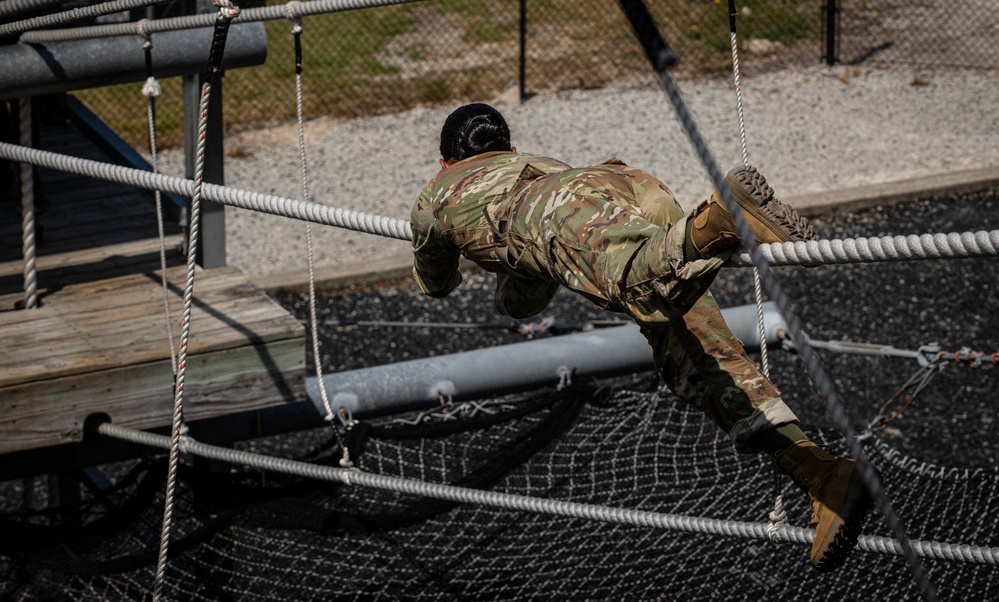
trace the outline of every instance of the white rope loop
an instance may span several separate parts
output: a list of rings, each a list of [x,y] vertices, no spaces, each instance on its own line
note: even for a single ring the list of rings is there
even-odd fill
[[[770,522],[767,527],[767,535],[770,540],[776,542],[780,540],[780,528],[787,526],[787,514],[784,508],[783,499],[783,495],[776,495],[774,503],[774,508],[768,516]]]

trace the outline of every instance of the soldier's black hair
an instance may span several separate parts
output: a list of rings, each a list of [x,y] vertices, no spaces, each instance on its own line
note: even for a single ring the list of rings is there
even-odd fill
[[[474,103],[460,107],[451,113],[446,119],[440,135],[440,156],[446,160],[462,160],[483,153],[493,151],[511,151],[510,132],[507,122],[495,108],[483,103]]]

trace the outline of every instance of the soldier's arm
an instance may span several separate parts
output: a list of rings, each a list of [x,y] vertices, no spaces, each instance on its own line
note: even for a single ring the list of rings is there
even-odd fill
[[[411,218],[411,225],[413,232],[414,262],[413,272],[414,278],[421,290],[426,294],[433,297],[445,297],[461,283],[462,277],[458,268],[460,252],[456,246],[442,236],[432,213],[430,204],[429,189],[425,189],[412,209]]]

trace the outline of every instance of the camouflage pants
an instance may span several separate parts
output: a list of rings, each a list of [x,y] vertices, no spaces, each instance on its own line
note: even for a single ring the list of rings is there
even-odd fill
[[[739,451],[754,451],[748,441],[758,432],[798,419],[780,398],[780,393],[747,356],[740,341],[732,334],[708,288],[726,256],[685,262],[683,252],[687,218],[669,189],[652,175],[623,165],[612,164],[573,170],[532,181],[519,194],[506,229],[510,256],[519,273],[532,275],[527,278],[499,277],[496,300],[498,310],[509,315],[543,309],[555,291],[554,282],[586,296],[604,308],[629,314],[638,322],[653,351],[656,368],[663,381],[681,399],[699,409],[728,434]]]

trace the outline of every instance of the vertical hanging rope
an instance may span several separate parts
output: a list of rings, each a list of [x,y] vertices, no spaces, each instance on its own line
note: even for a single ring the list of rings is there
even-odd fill
[[[199,233],[200,202],[203,186],[204,156],[208,106],[213,78],[220,72],[226,39],[232,19],[238,16],[240,10],[228,0],[213,0],[219,9],[209,56],[209,63],[200,99],[197,153],[188,237],[187,280],[184,297],[181,338],[178,354],[178,361],[166,490],[164,494],[164,510],[159,553],[154,584],[154,601],[159,602],[162,597],[168,558],[173,508],[181,443],[184,429],[183,414],[183,398],[195,274],[197,245]]]
[[[309,279],[309,308],[310,328],[315,369],[321,400],[326,413],[325,419],[329,422],[343,454],[340,464],[345,468],[352,466],[348,449],[341,435],[335,421],[336,416],[329,400],[322,372],[316,303],[315,273],[311,222],[306,221],[307,258]],[[301,36],[303,29],[302,19],[295,12],[298,2],[294,0],[284,6],[285,12],[292,25],[291,31],[294,41],[296,88],[296,106],[302,182],[302,200],[309,203],[307,159],[305,146],[302,73],[303,66]]]
[[[22,202],[22,250],[24,261],[24,309],[33,309],[38,307],[35,232],[34,185],[34,167],[28,163],[20,163],[20,183]],[[18,100],[19,112],[19,120],[20,142],[23,147],[32,147],[31,98],[25,97]]]
[[[749,167],[748,149],[744,117],[741,84],[741,77],[739,66],[737,43],[736,6],[734,0],[729,0],[729,20],[730,28],[731,48],[733,60],[733,71],[736,94],[739,124],[740,126],[740,138],[744,165]]]
[[[734,84],[735,88],[742,154],[744,166],[749,167],[748,147],[743,107],[741,84],[741,75],[739,67],[737,35],[737,14],[735,0],[729,0],[728,4]],[[754,297],[756,302],[758,322],[758,328],[760,336],[761,369],[766,377],[770,378],[769,354],[766,342],[766,332],[763,305],[764,299],[759,269],[754,266],[753,271]],[[769,514],[770,524],[768,532],[771,539],[775,539],[780,526],[786,523],[787,515],[783,508],[783,497],[781,491],[781,480],[778,466],[775,462],[773,466],[774,476],[774,510]]]
[[[148,133],[152,172],[158,173],[155,109],[155,98],[161,94],[161,87],[153,75],[152,56],[152,39],[143,30],[144,19],[137,22],[137,27],[139,34],[144,40],[144,48],[147,79],[142,88],[141,92],[147,99],[147,113]],[[171,361],[172,372],[175,380],[177,373],[177,359],[169,301],[164,224],[162,212],[162,196],[160,190],[155,190],[154,194],[159,242],[159,250],[163,296],[164,311]]]
[[[749,167],[748,148],[744,116],[737,43],[736,8],[734,0],[729,0],[729,19],[734,82],[736,92],[737,108],[740,131],[740,140],[744,166]],[[764,300],[759,270],[754,267],[753,273],[754,283],[754,294],[756,302],[758,318],[758,326],[761,344],[761,367],[764,374],[768,379],[770,375],[769,353],[765,342],[766,338],[763,304]]]

